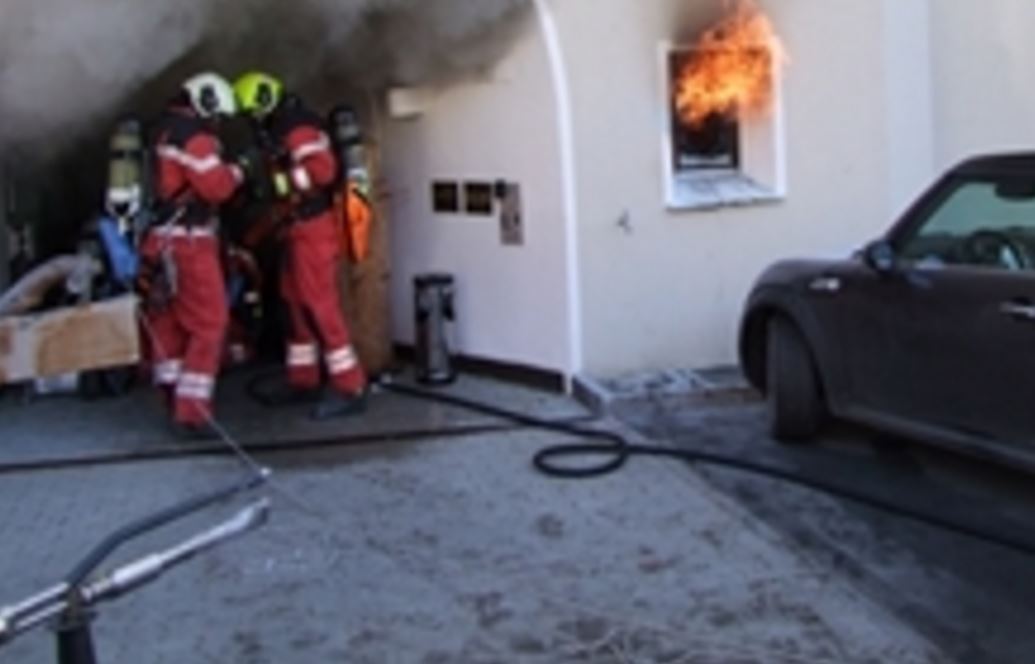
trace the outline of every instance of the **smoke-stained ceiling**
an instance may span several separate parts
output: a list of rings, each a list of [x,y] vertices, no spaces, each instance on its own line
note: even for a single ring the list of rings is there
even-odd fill
[[[151,119],[187,76],[203,70],[216,70],[231,79],[250,69],[268,69],[319,108],[350,101],[365,111],[371,94],[392,85],[435,83],[482,74],[508,50],[525,17],[530,0],[3,0],[0,4],[0,169],[33,183],[42,205],[37,234],[43,254],[69,250],[85,221],[98,212],[104,185],[107,136],[119,117],[128,114]]]
[[[332,97],[348,90],[375,90],[391,84],[410,84],[475,74],[503,53],[528,0],[206,0],[5,0],[0,8],[0,146],[16,143],[48,149],[65,140],[73,140],[131,107],[144,106],[148,112],[170,95],[178,80],[199,69],[214,69],[232,77],[245,70],[259,68],[275,71],[296,89],[313,97]]]

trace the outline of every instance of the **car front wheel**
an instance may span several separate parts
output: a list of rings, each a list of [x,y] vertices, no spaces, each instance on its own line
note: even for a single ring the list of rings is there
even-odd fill
[[[767,399],[771,434],[777,439],[784,442],[804,442],[817,434],[823,422],[825,409],[823,403],[817,371],[806,341],[796,326],[788,319],[778,316],[769,322],[767,340]]]

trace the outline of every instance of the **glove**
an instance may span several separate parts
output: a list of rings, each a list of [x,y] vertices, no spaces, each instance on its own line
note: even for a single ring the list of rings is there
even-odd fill
[[[243,181],[251,181],[256,179],[260,171],[261,165],[261,156],[252,151],[246,151],[237,156],[235,160],[235,165],[240,169]]]
[[[243,323],[251,335],[257,338],[261,333],[263,321],[263,308],[260,294],[256,291],[248,291],[243,294]]]
[[[175,274],[175,267],[171,264],[170,257],[161,256],[156,259],[146,259],[141,261],[136,281],[136,288],[140,296],[143,307],[148,313],[158,313],[168,308],[176,295]]]
[[[160,270],[159,264],[155,260],[146,259],[141,261],[135,282],[135,288],[140,298],[144,310],[148,312],[155,312],[159,310],[157,293],[163,289],[158,283]]]
[[[292,190],[291,180],[285,172],[279,170],[273,174],[272,178],[275,195],[279,198],[284,198],[291,194]]]

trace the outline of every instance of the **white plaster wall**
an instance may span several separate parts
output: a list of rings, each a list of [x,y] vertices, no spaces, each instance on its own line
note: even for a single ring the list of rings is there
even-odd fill
[[[1032,150],[1035,146],[1035,41],[1031,37],[1035,24],[1035,4],[1029,0],[983,0],[979,2],[931,1],[934,107],[937,166],[944,167],[977,153],[1005,150]]]
[[[931,0],[883,0],[883,47],[885,99],[888,192],[891,211],[901,211],[911,203],[919,191],[927,186],[939,170],[935,164],[934,89],[932,77],[933,63],[931,28]]]
[[[737,326],[743,301],[755,277],[773,260],[789,256],[846,255],[885,228],[911,189],[921,187],[930,161],[930,140],[920,132],[930,124],[921,110],[930,105],[930,90],[921,85],[929,64],[903,35],[887,12],[916,13],[924,8],[869,0],[771,0],[764,2],[787,45],[792,61],[784,76],[788,193],[784,203],[707,212],[670,212],[663,207],[660,144],[665,102],[657,64],[658,42],[676,39],[719,13],[719,1],[554,0],[572,80],[579,179],[581,276],[585,370],[596,375],[670,366],[703,366],[734,362]],[[917,150],[919,165],[890,166],[891,160],[905,158]],[[632,233],[622,231],[617,222],[625,214],[632,221]],[[905,57],[883,51],[886,47],[905,51]]]
[[[530,16],[515,47],[504,61],[480,78],[437,90],[424,115],[410,120],[385,120],[382,135],[385,174],[388,188],[392,244],[392,303],[393,333],[397,341],[413,342],[412,277],[420,272],[443,271],[454,273],[458,281],[458,308],[457,349],[466,354],[562,371],[568,370],[567,303],[565,280],[564,224],[554,102],[545,47],[535,21]],[[503,247],[497,218],[433,214],[429,187],[434,179],[493,181],[501,177],[522,185],[525,210],[525,246]]]

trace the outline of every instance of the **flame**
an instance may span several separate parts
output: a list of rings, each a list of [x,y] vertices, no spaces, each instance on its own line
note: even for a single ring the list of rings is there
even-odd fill
[[[775,68],[786,61],[785,50],[769,19],[752,0],[740,0],[732,12],[698,38],[687,61],[681,66],[674,88],[674,103],[680,118],[691,126],[699,126],[714,114],[729,117],[764,114],[771,108]]]

